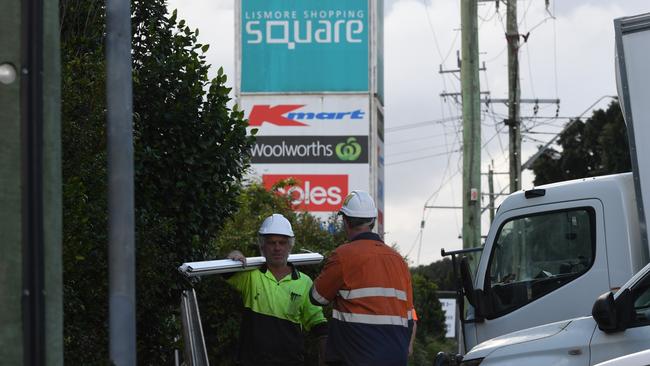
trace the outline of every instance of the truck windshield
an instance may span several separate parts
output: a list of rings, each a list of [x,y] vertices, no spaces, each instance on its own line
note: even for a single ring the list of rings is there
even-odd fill
[[[559,211],[515,218],[504,223],[499,230],[489,264],[488,286],[494,314],[486,314],[489,319],[514,310],[560,287],[579,276],[590,268],[595,256],[594,213],[589,207],[564,211]]]

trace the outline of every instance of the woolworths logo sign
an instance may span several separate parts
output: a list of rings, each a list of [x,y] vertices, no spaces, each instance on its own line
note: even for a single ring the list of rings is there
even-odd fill
[[[346,142],[342,142],[336,145],[335,151],[338,158],[343,161],[356,161],[360,157],[363,150],[360,144],[357,142],[356,137],[349,137]]]
[[[252,163],[257,164],[368,164],[368,136],[258,136],[252,150]]]

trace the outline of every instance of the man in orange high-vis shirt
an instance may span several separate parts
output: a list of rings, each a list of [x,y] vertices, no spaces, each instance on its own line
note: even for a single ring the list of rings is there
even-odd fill
[[[331,253],[321,273],[315,281],[310,292],[311,303],[322,306],[333,302],[332,318],[328,323],[328,340],[325,358],[329,365],[366,366],[403,366],[407,364],[409,342],[411,337],[413,322],[412,317],[413,301],[411,279],[408,267],[399,253],[383,243],[379,235],[371,232],[377,213],[374,202],[366,191],[352,191],[346,198],[339,213],[343,216],[344,228],[349,242],[339,247]]]

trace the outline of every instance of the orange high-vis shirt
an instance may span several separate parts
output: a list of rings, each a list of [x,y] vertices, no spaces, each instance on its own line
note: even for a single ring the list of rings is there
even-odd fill
[[[329,331],[327,357],[327,361],[343,361],[347,364],[395,365],[405,363],[408,353],[408,343],[411,335],[413,300],[410,272],[407,265],[401,255],[381,241],[377,235],[372,233],[363,233],[358,239],[339,247],[331,253],[321,273],[315,281],[311,293],[312,301],[322,305],[333,303],[332,319],[329,323]]]

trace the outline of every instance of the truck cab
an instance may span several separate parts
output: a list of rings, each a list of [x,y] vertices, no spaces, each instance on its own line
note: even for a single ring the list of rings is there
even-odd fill
[[[462,270],[464,292],[472,306],[464,328],[466,349],[474,347],[463,360],[463,365],[494,364],[504,365],[517,364],[544,365],[552,364],[589,365],[645,349],[650,342],[650,267],[645,266],[650,260],[646,219],[646,213],[650,212],[650,165],[647,160],[650,155],[650,102],[650,73],[647,68],[650,63],[650,13],[615,20],[617,81],[618,93],[627,127],[633,172],[559,183],[513,194],[506,199],[490,229],[474,279],[467,279],[467,269]],[[603,294],[594,304],[598,293]]]
[[[482,252],[474,284],[475,303],[472,315],[465,325],[466,344],[468,349],[483,341],[518,330],[569,318],[590,315],[592,299],[604,292],[621,286],[648,261],[647,249],[639,245],[638,219],[632,175],[626,173],[541,186],[533,190],[514,193],[503,202],[492,225]]]

